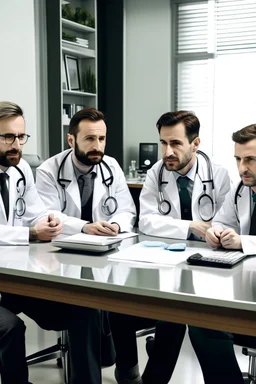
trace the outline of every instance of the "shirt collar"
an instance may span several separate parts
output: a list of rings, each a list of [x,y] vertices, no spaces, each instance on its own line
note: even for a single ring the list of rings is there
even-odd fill
[[[182,177],[186,176],[192,181],[194,182],[196,174],[197,168],[197,164],[198,160],[197,158],[194,164],[191,169],[186,173],[188,174],[182,175],[175,171],[173,172],[176,182],[177,180],[181,175]]]
[[[77,179],[81,176],[92,174],[95,178],[96,173],[95,170],[95,166],[87,173],[81,172],[72,161],[73,165],[73,166],[76,178]]]

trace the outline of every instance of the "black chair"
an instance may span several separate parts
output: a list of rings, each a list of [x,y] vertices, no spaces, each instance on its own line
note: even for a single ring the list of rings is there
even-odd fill
[[[36,177],[36,168],[43,162],[38,155],[32,154],[23,154],[22,157],[25,161],[27,161],[31,168],[33,173],[34,179],[35,181]]]
[[[28,366],[47,361],[54,359],[57,359],[57,365],[59,368],[63,368],[63,379],[65,384],[69,384],[69,371],[68,348],[68,335],[67,331],[61,331],[61,335],[57,340],[57,344],[30,355],[26,357],[27,364]]]

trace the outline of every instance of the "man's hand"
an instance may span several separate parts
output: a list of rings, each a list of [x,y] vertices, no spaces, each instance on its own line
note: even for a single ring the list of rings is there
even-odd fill
[[[110,224],[106,221],[99,221],[97,222],[85,224],[82,230],[84,233],[92,235],[111,236],[117,236],[119,229],[119,228],[118,224],[114,223],[115,224]]]
[[[222,228],[212,227],[208,229],[205,236],[205,241],[206,239],[207,244],[213,248],[217,248],[221,247],[221,244],[220,240],[221,234],[223,231],[223,229]]]
[[[30,240],[36,240],[47,241],[51,240],[57,236],[61,233],[63,227],[62,224],[58,218],[54,218],[54,214],[49,214],[48,217],[44,218],[43,219],[38,221],[33,228],[30,228]]]
[[[237,234],[234,229],[228,228],[221,233],[220,240],[222,247],[226,249],[240,249],[242,248],[241,239],[240,235]]]
[[[211,222],[196,221],[192,221],[190,225],[190,229],[191,233],[192,233],[198,237],[203,238],[204,240],[206,232],[211,226]]]

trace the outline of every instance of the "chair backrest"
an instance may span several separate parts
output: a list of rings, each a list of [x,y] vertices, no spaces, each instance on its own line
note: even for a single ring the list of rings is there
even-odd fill
[[[31,168],[33,173],[34,179],[35,181],[36,177],[36,168],[43,162],[38,155],[32,154],[23,154],[22,157],[25,161],[27,161]]]

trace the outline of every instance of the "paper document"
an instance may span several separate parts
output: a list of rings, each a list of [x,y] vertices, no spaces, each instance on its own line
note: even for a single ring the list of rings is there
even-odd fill
[[[196,252],[196,248],[187,248],[186,251],[179,252],[175,252],[163,249],[164,248],[146,247],[144,246],[144,242],[140,242],[116,253],[108,256],[109,260],[121,261],[128,262],[132,261],[135,262],[154,263],[160,265],[176,265],[183,262],[192,254]]]

